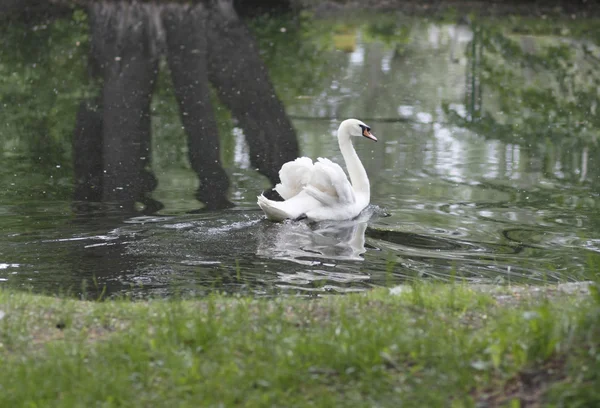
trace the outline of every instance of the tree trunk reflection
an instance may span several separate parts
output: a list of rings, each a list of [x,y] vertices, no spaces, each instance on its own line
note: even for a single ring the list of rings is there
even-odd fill
[[[220,161],[220,145],[218,128],[210,98],[210,83],[214,86],[221,101],[229,108],[243,130],[250,149],[251,164],[274,184],[278,181],[278,171],[282,164],[298,156],[296,136],[282,104],[276,95],[251,33],[239,19],[230,0],[218,0],[202,4],[188,5],[176,3],[162,4],[119,2],[93,3],[88,10],[92,43],[89,60],[90,77],[99,79],[102,84],[101,96],[83,101],[80,105],[73,142],[76,179],[75,201],[112,203],[121,211],[135,212],[137,203],[143,204],[145,213],[152,213],[161,209],[163,205],[150,197],[158,182],[151,171],[151,137],[150,104],[158,73],[160,55],[166,53],[174,90],[188,142],[188,154],[191,166],[200,182],[196,197],[209,209],[227,208],[232,205],[227,197],[229,181]]]

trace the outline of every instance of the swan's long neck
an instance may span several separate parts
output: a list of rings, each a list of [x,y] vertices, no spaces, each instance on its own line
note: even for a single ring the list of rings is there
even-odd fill
[[[340,133],[338,136],[339,147],[344,158],[351,183],[355,192],[370,195],[370,186],[368,177],[366,171],[361,162],[354,148],[349,136]]]

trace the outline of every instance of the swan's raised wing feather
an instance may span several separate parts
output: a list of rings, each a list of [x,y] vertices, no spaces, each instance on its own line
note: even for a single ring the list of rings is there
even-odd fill
[[[311,159],[307,157],[301,157],[284,164],[279,172],[279,175],[281,182],[275,186],[275,190],[279,193],[281,197],[287,200],[298,194],[310,181],[313,170],[313,163]]]
[[[346,175],[340,166],[328,159],[318,158],[314,165],[311,178],[309,184],[305,187],[305,191],[324,205],[328,206],[353,204],[355,201],[355,196],[351,185]]]

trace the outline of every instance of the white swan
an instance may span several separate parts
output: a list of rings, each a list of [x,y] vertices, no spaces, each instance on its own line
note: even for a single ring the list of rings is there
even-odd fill
[[[281,183],[276,185],[275,189],[285,201],[277,201],[269,200],[261,194],[258,198],[258,204],[270,220],[279,221],[286,219],[294,219],[307,218],[312,221],[333,220],[342,220],[354,218],[370,203],[370,188],[368,176],[351,142],[350,136],[365,137],[374,141],[378,140],[370,131],[370,127],[356,119],[347,119],[340,124],[337,134],[339,146],[345,161],[352,185],[340,166],[328,159],[318,158],[314,165],[310,158],[302,157],[284,164],[279,173]]]

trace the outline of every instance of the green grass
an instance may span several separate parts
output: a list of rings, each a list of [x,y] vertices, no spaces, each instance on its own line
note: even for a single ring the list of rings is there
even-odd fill
[[[126,301],[86,302],[33,295],[9,290],[0,292],[0,310],[5,313],[0,322],[0,407],[86,407],[311,406],[451,407],[488,406],[526,406],[532,402],[553,406],[595,406],[600,400],[600,325],[599,296],[551,295],[517,295],[485,294],[461,285],[414,285],[399,295],[391,296],[387,290],[309,300],[298,298],[258,299],[215,296],[202,300],[132,302]]]

